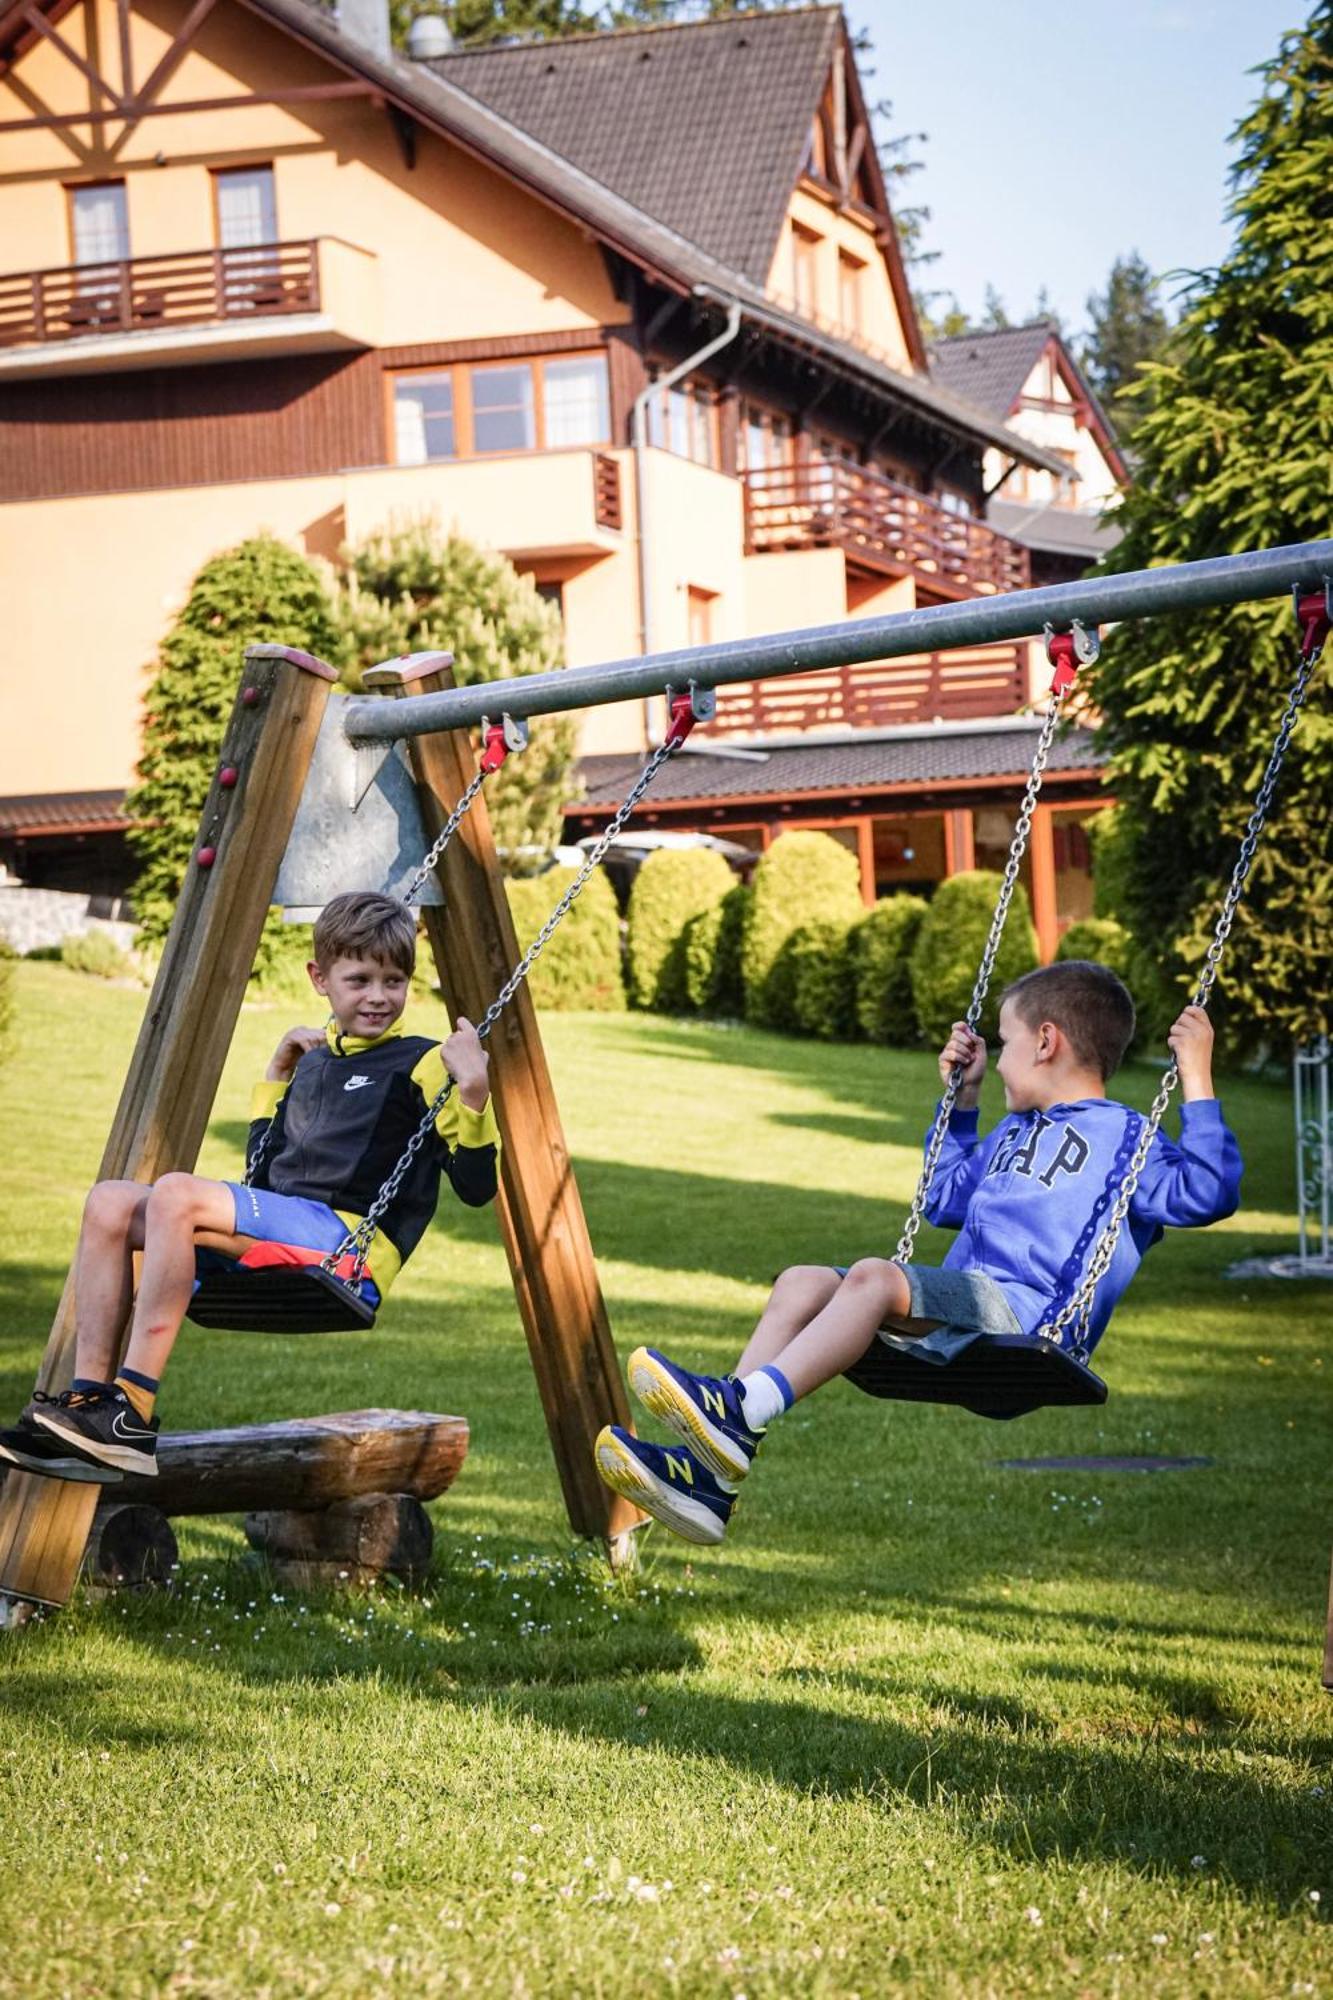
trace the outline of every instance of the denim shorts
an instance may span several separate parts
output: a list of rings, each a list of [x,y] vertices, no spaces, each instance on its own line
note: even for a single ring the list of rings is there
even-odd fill
[[[278,1264],[293,1265],[318,1262],[341,1245],[348,1234],[347,1225],[330,1206],[312,1199],[226,1182],[233,1199],[236,1233],[255,1239],[257,1243],[280,1246],[294,1254],[279,1258],[256,1254],[234,1259],[204,1247],[196,1251],[196,1277],[237,1264],[256,1270]],[[377,1306],[380,1294],[367,1275],[359,1289],[368,1302]],[[350,1257],[342,1261],[350,1267]]]
[[[879,1342],[941,1367],[982,1335],[1021,1334],[1023,1330],[1000,1287],[982,1272],[907,1264],[901,1267],[910,1287],[908,1315],[887,1320],[878,1333]],[[930,1322],[925,1331],[904,1331],[906,1320]],[[856,1366],[844,1372],[855,1381]],[[835,1267],[844,1275],[846,1267]]]

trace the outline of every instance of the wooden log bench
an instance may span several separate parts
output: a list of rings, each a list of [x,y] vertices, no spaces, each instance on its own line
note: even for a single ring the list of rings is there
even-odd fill
[[[104,1588],[165,1583],[178,1554],[171,1516],[244,1512],[246,1537],[268,1559],[278,1580],[293,1588],[365,1584],[388,1572],[412,1582],[425,1573],[430,1561],[434,1534],[423,1504],[449,1488],[466,1455],[470,1433],[463,1417],[434,1413],[375,1409],[212,1431],[161,1435],[156,1477],[127,1477],[106,1491],[95,1517],[84,1570],[86,1581]]]

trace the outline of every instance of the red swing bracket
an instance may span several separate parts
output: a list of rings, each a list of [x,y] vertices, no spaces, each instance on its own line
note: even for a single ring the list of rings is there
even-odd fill
[[[668,687],[664,690],[669,714],[669,724],[664,741],[674,749],[683,743],[697,722],[710,721],[715,716],[717,703],[716,691],[691,681],[684,692]]]
[[[1053,670],[1051,693],[1058,696],[1074,684],[1080,667],[1094,663],[1100,654],[1100,636],[1096,627],[1085,628],[1079,620],[1073,620],[1069,630],[1058,632],[1048,623],[1044,628],[1044,642],[1047,660]]]
[[[1294,585],[1293,596],[1296,619],[1301,632],[1301,651],[1304,656],[1311,657],[1319,653],[1333,628],[1333,577],[1325,576],[1317,589],[1311,590],[1300,584]]]
[[[498,769],[511,752],[520,752],[527,747],[529,739],[529,723],[522,719],[516,720],[505,713],[497,724],[484,717],[482,721],[483,748],[479,761],[480,772],[488,774]]]

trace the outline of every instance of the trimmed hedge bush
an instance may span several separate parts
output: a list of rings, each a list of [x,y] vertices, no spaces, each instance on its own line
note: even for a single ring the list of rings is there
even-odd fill
[[[540,955],[528,979],[535,1005],[551,1011],[624,1011],[626,1002],[621,966],[619,914],[613,889],[602,868],[596,870]],[[532,942],[577,872],[571,868],[552,868],[539,877],[507,880],[506,890],[521,951]]]
[[[856,1031],[855,989],[850,942],[855,925],[828,917],[796,929],[784,943],[779,962],[790,961],[794,1024],[800,1032],[824,1040],[852,1039]]]
[[[1189,996],[1169,985],[1156,961],[1140,949],[1128,931],[1113,918],[1095,917],[1072,924],[1060,940],[1056,960],[1085,959],[1101,963],[1117,974],[1127,986],[1135,1002],[1137,1024],[1132,1051],[1163,1043],[1172,1021]]]
[[[753,892],[748,885],[736,883],[721,900],[689,920],[683,935],[684,982],[687,1005],[698,1011],[728,1018],[739,1018],[745,1009],[742,970],[742,943]]]
[[[943,1043],[954,1021],[965,1017],[1003,878],[989,871],[968,871],[941,882],[929,904],[909,961],[916,1012],[927,1040]],[[1019,883],[1015,888],[979,1031],[990,1040],[996,1032],[1000,998],[1006,986],[1038,963],[1037,942],[1025,891]]]
[[[1076,922],[1064,933],[1057,948],[1056,957],[1058,961],[1077,960],[1095,961],[1109,968],[1128,984],[1131,979],[1131,970],[1134,951],[1131,937],[1121,924],[1110,918],[1093,917]]]
[[[746,1017],[759,1026],[780,1027],[794,1025],[794,988],[789,964],[778,965],[784,941],[801,926],[834,918],[850,925],[862,912],[857,859],[838,842],[824,833],[795,831],[782,834],[758,862],[742,947],[742,966]]]
[[[924,898],[904,893],[883,898],[851,929],[850,944],[856,1022],[861,1033],[872,1042],[907,1047],[921,1038],[912,986],[910,960],[928,905]]]
[[[61,962],[70,970],[106,979],[130,978],[135,976],[135,968],[132,960],[111,935],[106,932],[93,929],[81,934],[67,936],[62,941],[60,951]]]
[[[692,918],[719,905],[735,883],[733,873],[721,854],[711,848],[662,849],[650,854],[636,873],[629,901],[626,964],[629,997],[633,1006],[679,1012],[691,1005],[687,982],[685,932]]]

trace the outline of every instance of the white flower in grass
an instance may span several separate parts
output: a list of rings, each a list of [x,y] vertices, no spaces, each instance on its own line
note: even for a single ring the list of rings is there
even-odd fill
[[[335,1901],[329,1901],[324,1904],[323,1909],[323,1913],[329,1917],[335,1917],[341,1914],[341,1904]]]
[[[512,1871],[511,1881],[517,1886],[521,1886],[526,1884],[527,1878],[526,1872],[520,1869],[516,1869]]]
[[[1034,1906],[1028,1906],[1023,1913],[1026,1920],[1035,1928],[1043,1926],[1044,1918],[1039,1909]]]
[[[1312,1904],[1317,1905],[1322,1901],[1321,1893],[1318,1889],[1313,1889],[1308,1892],[1308,1899]]]
[[[1200,1854],[1192,1855],[1190,1864],[1193,1869],[1200,1870],[1207,1867],[1208,1864],[1207,1857]]]
[[[1168,1943],[1168,1938],[1167,1934],[1158,1932],[1151,1935],[1149,1942],[1155,1946],[1163,1946]]]

